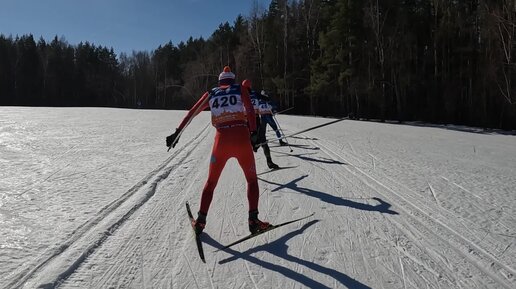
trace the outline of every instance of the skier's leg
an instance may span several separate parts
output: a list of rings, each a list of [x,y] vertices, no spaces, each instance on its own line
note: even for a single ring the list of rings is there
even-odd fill
[[[238,162],[244,173],[247,183],[247,195],[249,206],[249,211],[257,210],[258,208],[259,192],[254,155],[248,140],[249,146],[245,143],[238,147],[238,152],[236,156]]]
[[[258,128],[258,143],[265,143],[266,141],[266,127],[267,123],[263,120],[261,120],[259,124],[260,124]]]
[[[268,115],[267,120],[268,123],[275,132],[277,137],[277,138],[281,138],[281,134],[275,121],[272,115]]]
[[[249,207],[249,216],[248,220],[250,233],[255,233],[266,229],[271,225],[267,222],[264,222],[258,219],[259,188],[257,179],[255,162],[254,155],[251,149],[249,138],[245,132],[244,137],[248,140],[243,140],[240,145],[236,150],[237,154],[235,156],[244,173],[247,183],[247,195]]]
[[[265,135],[267,122],[263,119],[260,124],[259,133],[258,135],[259,143],[264,143],[262,146],[267,162],[268,167],[271,169],[275,169],[279,168],[279,166],[273,162],[271,156],[270,149],[267,143],[265,143],[266,141],[266,133]]]
[[[204,188],[202,192],[200,208],[199,212],[203,214],[207,215],[213,196],[213,193],[216,186],[220,177],[222,171],[229,157],[226,152],[227,150],[223,149],[223,139],[220,133],[217,132],[214,143],[210,160],[209,171],[208,178],[205,184]]]
[[[252,148],[254,152],[257,152],[260,146],[258,144],[265,142],[265,133],[261,134],[262,126],[261,128],[262,122],[260,117],[257,113],[256,117],[256,121],[258,138],[256,142],[256,144],[252,144]]]
[[[272,159],[269,146],[267,145],[269,144],[265,144],[261,146],[263,147],[264,153],[266,157],[267,162],[267,166],[271,169],[277,169],[280,167],[272,161]]]
[[[256,167],[254,159],[254,156],[251,151],[247,152],[244,152],[237,160],[243,171],[247,182],[247,194],[249,209],[250,211],[259,209],[258,208],[259,194],[259,190],[256,172]]]
[[[248,223],[250,232],[253,234],[266,229],[271,225],[267,222],[264,222],[258,219],[258,214],[259,190],[256,172],[254,157],[251,150],[244,151],[244,149],[238,158],[237,158],[240,165],[244,172],[247,182],[248,187],[247,194],[249,206],[249,212]]]

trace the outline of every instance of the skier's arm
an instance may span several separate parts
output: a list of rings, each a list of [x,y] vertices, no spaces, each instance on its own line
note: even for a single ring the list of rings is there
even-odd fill
[[[205,92],[199,100],[194,105],[189,111],[187,115],[184,118],[178,127],[178,130],[182,130],[188,125],[190,121],[202,111],[209,107],[209,104],[207,100],[210,93],[206,92]]]
[[[183,120],[174,133],[166,138],[166,143],[167,147],[172,148],[177,144],[178,140],[181,135],[183,130],[190,122],[194,117],[209,106],[208,99],[209,95],[207,91],[190,110]]]
[[[246,111],[246,115],[248,120],[249,128],[250,132],[254,132],[257,130],[256,123],[256,118],[254,108],[251,101],[249,93],[249,87],[245,83],[245,81],[243,82],[241,91],[242,101],[244,105]]]

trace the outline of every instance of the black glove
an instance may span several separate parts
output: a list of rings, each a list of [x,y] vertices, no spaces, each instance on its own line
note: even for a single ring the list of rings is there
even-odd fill
[[[176,131],[171,135],[166,137],[166,146],[169,147],[175,147],[176,142],[177,144],[176,138],[178,141],[179,135],[180,130],[176,128]]]
[[[254,151],[256,152],[259,146],[258,145],[258,135],[257,131],[252,131],[254,132],[251,132],[250,138],[252,146]]]

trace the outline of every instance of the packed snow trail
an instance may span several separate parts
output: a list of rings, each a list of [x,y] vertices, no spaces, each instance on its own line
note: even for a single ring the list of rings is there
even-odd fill
[[[133,197],[125,198],[110,211],[83,225],[89,233],[82,233],[64,243],[69,248],[80,248],[67,255],[67,248],[39,266],[16,287],[33,288],[43,284],[60,288],[438,288],[515,288],[516,249],[514,244],[516,223],[515,206],[516,136],[461,132],[445,127],[429,127],[346,121],[288,139],[293,149],[271,144],[273,160],[284,169],[268,171],[261,149],[256,154],[260,191],[260,218],[276,224],[314,212],[316,217],[277,229],[223,251],[214,252],[226,244],[248,234],[246,187],[245,179],[234,159],[228,162],[215,191],[203,238],[206,264],[199,259],[184,207],[187,200],[196,212],[206,176],[214,130],[207,125],[207,113],[201,113],[203,121],[193,122],[171,154],[179,154],[154,165],[147,175],[147,185],[138,185],[142,179],[135,180]],[[307,117],[278,116],[286,135],[329,120]],[[75,259],[75,266],[64,266]],[[177,119],[185,112],[166,112],[178,114]],[[105,227],[113,229],[106,235]]]
[[[123,288],[131,287],[168,288],[294,288],[298,286],[313,288],[510,288],[514,285],[513,268],[477,244],[460,217],[434,202],[428,202],[430,195],[421,196],[403,184],[380,171],[382,154],[376,153],[377,162],[372,164],[369,152],[361,157],[338,149],[337,143],[316,137],[299,145],[309,145],[289,155],[282,146],[274,149],[277,162],[293,168],[269,173],[260,177],[262,218],[278,222],[313,210],[319,212],[315,221],[308,221],[293,228],[284,228],[267,236],[222,252],[213,252],[229,241],[247,234],[245,218],[246,214],[245,183],[237,165],[229,163],[218,186],[210,212],[205,237],[207,265],[200,264],[184,218],[179,218],[181,231],[165,226],[171,232],[161,236],[183,235],[183,243],[174,242],[175,250],[185,253],[176,253],[175,261],[168,271],[162,268],[167,266],[152,251],[141,249],[143,257],[133,256],[131,274],[111,275],[107,278],[90,278],[88,283],[79,283],[74,275],[63,284],[63,288],[72,288],[79,284],[98,288],[108,286]],[[206,160],[193,167],[196,177],[183,187],[171,190],[184,192],[186,199],[197,202],[206,173]],[[99,265],[109,261],[97,256],[97,261],[86,267],[99,267],[100,273],[113,266]],[[258,168],[265,168],[264,160],[259,151],[257,157]],[[180,211],[185,199],[180,199],[174,211]],[[171,242],[158,238],[149,242],[166,244]],[[79,280],[87,280],[78,270]],[[112,252],[113,248],[106,243],[106,250]],[[206,146],[205,156],[209,154],[210,147]],[[91,274],[93,269],[83,269]]]

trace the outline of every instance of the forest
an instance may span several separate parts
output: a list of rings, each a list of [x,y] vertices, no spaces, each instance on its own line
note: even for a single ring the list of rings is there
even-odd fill
[[[265,89],[283,109],[290,108],[291,114],[372,119],[382,121],[419,121],[442,124],[457,124],[500,129],[516,129],[516,0],[272,0],[268,7],[262,7],[255,1],[252,9],[246,13],[219,25],[209,38],[191,38],[179,43],[166,42],[152,51],[136,51],[117,55],[112,48],[98,46],[86,40],[76,45],[69,44],[63,36],[47,40],[29,35],[0,35],[0,105],[33,106],[91,106],[154,109],[188,109],[204,92],[217,84],[217,77],[224,65],[230,65],[239,80],[250,79],[257,90]]]

